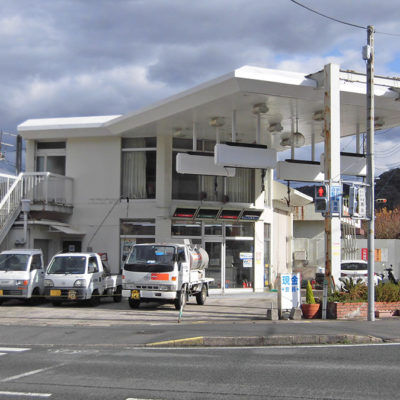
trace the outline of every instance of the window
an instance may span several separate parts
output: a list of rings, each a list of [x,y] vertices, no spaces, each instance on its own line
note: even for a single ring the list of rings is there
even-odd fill
[[[95,257],[91,257],[89,258],[88,267],[88,272],[91,273],[95,273],[99,272],[99,270],[96,258]]]
[[[66,151],[66,142],[36,142],[36,172],[49,172],[60,175],[65,175],[65,171],[66,157],[65,153]]]
[[[31,271],[38,269],[42,269],[41,255],[33,255],[31,263]]]
[[[125,219],[121,220],[120,227],[120,244],[121,248],[120,255],[121,256],[120,261],[121,265],[124,263],[132,248],[134,244],[151,243],[155,242],[155,219]]]
[[[156,192],[156,138],[127,138],[122,140],[121,195],[123,197],[133,199],[151,199],[155,198]]]
[[[192,151],[192,140],[188,139],[181,139],[173,138],[173,144],[172,187],[172,198],[178,200],[191,200],[220,201],[227,200],[231,202],[254,203],[254,170],[250,169],[236,168],[236,176],[231,178],[227,178],[219,176],[211,176],[187,174],[180,174],[176,172],[176,156],[178,152],[183,152]],[[213,154],[215,142],[206,140],[199,140],[197,143],[197,150],[203,152]]]

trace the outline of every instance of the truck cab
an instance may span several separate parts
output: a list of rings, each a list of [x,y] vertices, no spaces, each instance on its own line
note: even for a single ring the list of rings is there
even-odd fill
[[[44,283],[45,267],[43,263],[43,255],[41,249],[23,250],[16,249],[4,251],[0,253],[0,304],[9,299],[28,299],[32,303],[38,302],[43,295],[44,291]]]
[[[45,297],[51,301],[53,305],[59,305],[65,301],[87,301],[90,305],[94,306],[98,305],[102,296],[113,296],[114,301],[120,301],[122,288],[120,275],[112,275],[108,266],[97,253],[64,253],[55,255],[50,262],[46,272],[45,281]]]

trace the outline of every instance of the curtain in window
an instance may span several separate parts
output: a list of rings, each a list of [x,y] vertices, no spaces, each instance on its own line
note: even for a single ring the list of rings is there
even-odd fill
[[[134,151],[130,152],[122,152],[122,190],[121,197],[128,197],[134,199],[142,199],[147,197],[146,190],[146,152],[142,151]]]
[[[254,193],[253,180],[253,174],[251,169],[236,168],[235,177],[230,178],[226,178],[227,197],[229,197],[229,201],[233,202],[252,203],[254,198],[253,191]]]

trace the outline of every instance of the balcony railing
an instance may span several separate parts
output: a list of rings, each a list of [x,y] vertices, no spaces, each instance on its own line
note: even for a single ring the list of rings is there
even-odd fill
[[[23,188],[24,198],[31,200],[32,204],[58,205],[67,206],[72,206],[73,192],[72,193],[73,179],[62,175],[53,174],[48,172],[29,172],[27,173],[23,173]]]

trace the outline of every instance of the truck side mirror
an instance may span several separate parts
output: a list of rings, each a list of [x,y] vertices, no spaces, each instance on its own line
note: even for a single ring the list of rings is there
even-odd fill
[[[89,265],[88,268],[88,273],[90,274],[95,272],[95,267],[93,265]]]

